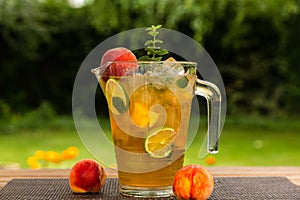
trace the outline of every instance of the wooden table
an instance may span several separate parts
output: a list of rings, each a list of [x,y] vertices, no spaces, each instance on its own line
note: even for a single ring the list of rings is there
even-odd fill
[[[300,167],[207,167],[215,177],[228,177],[232,176],[236,177],[247,176],[251,177],[256,176],[283,176],[287,177],[290,181],[299,186],[300,186]],[[70,169],[41,169],[37,170],[25,169],[0,169],[0,189],[4,187],[11,179],[16,178],[68,178]],[[116,169],[112,169],[108,168],[110,169],[106,169],[107,174],[109,178],[117,177]]]

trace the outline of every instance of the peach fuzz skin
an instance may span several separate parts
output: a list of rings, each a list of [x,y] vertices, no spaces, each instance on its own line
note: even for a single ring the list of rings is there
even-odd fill
[[[76,163],[72,168],[70,172],[69,180],[69,184],[71,189],[74,193],[96,193],[100,191],[101,189],[105,184],[106,178],[106,174],[103,167],[97,162],[91,159],[85,159]]]
[[[188,165],[180,169],[176,174],[174,178],[173,187],[173,192],[177,199],[180,200],[185,200],[189,199],[198,200],[204,200],[208,198],[212,192],[214,187],[214,183],[213,176],[205,168],[201,166],[196,164],[191,164],[193,165]]]
[[[137,59],[135,55],[129,50],[123,47],[119,47],[111,49],[110,49],[104,53],[104,54],[101,60],[101,66],[106,68],[103,74],[102,75],[103,77],[114,76],[118,77],[123,75],[129,72],[133,72],[137,70]],[[120,63],[122,62],[117,63],[113,63],[108,66],[104,65],[109,62],[113,62],[114,61],[129,61],[126,63]]]

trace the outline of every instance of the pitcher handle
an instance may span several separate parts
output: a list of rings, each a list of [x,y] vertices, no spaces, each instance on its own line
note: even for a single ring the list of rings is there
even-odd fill
[[[207,110],[208,126],[208,130],[207,132],[208,136],[207,149],[209,153],[217,153],[218,151],[218,144],[220,132],[221,107],[221,93],[218,87],[212,83],[203,80],[197,79],[196,84],[195,95],[197,95],[201,96],[205,98],[207,102]]]

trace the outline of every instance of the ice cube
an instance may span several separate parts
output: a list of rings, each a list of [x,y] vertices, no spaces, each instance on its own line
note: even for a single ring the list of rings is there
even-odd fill
[[[164,62],[163,64],[155,68],[153,72],[155,75],[164,76],[169,76],[180,75],[184,75],[184,69],[182,65],[180,63],[176,62]]]

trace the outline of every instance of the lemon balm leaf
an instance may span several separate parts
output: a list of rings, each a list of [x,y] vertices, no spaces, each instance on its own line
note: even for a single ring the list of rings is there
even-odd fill
[[[108,106],[111,112],[112,112],[115,114],[121,114],[127,111],[129,107],[129,100],[128,96],[126,92],[123,88],[118,82],[117,80],[113,79],[109,79],[106,84],[105,94],[108,104]]]
[[[158,39],[154,40],[157,42],[155,43],[163,43],[163,41]]]
[[[117,111],[121,114],[127,111],[127,109],[124,103],[120,97],[112,97],[112,104]]]
[[[145,61],[153,61],[153,59],[146,55],[145,56],[141,56],[138,60]]]
[[[181,88],[183,88],[187,87],[189,81],[185,76],[183,77],[182,77],[176,80],[176,85]]]
[[[151,40],[147,40],[144,45],[146,46],[154,43],[153,42],[152,40]]]
[[[162,25],[153,25],[150,27],[146,28],[147,33],[153,38],[151,40],[147,40],[144,45],[146,46],[145,50],[147,55],[145,56],[140,57],[138,60],[152,61],[159,61],[161,60],[163,55],[165,55],[169,53],[166,49],[160,49],[162,48],[157,45],[163,43],[163,41],[159,39],[157,39],[157,37],[159,33],[158,29],[162,27]]]
[[[159,56],[165,55],[169,53],[166,49],[161,49],[157,51],[157,55],[161,55]]]

